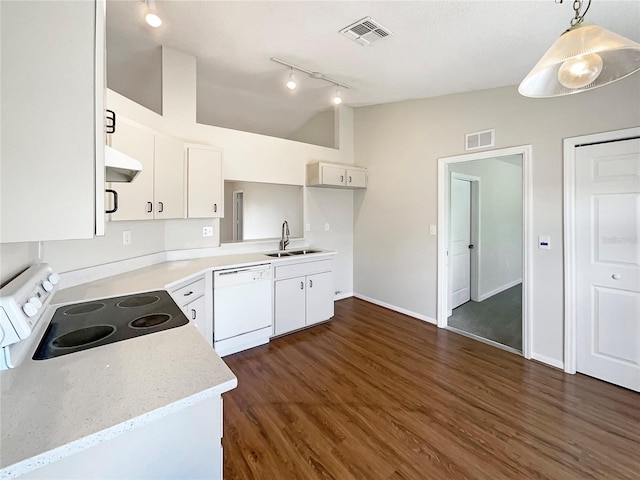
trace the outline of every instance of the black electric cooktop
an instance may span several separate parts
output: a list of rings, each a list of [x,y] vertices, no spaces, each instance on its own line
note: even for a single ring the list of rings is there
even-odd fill
[[[64,306],[57,309],[33,357],[34,360],[44,360],[104,345],[185,325],[189,321],[166,291],[153,291]]]

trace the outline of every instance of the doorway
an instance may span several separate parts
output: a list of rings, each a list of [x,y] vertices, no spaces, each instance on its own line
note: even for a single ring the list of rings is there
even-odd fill
[[[528,257],[528,231],[530,196],[529,180],[530,145],[439,159],[439,197],[438,220],[439,225],[438,304],[438,325],[508,350],[522,354],[530,359],[528,316]]]
[[[233,201],[233,215],[232,238],[233,242],[240,242],[244,240],[244,231],[243,227],[244,221],[244,191],[242,190],[232,191]]]
[[[580,372],[640,392],[640,223],[640,127],[617,132],[610,132],[565,140],[565,340],[565,371],[572,373]]]

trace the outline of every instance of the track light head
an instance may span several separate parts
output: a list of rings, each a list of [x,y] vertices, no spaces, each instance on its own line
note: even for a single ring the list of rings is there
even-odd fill
[[[297,84],[295,80],[295,76],[293,72],[293,69],[291,69],[291,71],[288,82],[286,84],[287,88],[291,90],[295,90],[297,86]]]
[[[153,28],[158,28],[163,24],[162,20],[155,10],[154,6],[154,2],[149,2],[149,0],[145,0],[145,5],[146,9],[145,14],[145,20],[147,24]]]
[[[339,88],[337,88],[334,96],[332,99],[333,104],[335,105],[339,105],[342,103],[341,92]]]

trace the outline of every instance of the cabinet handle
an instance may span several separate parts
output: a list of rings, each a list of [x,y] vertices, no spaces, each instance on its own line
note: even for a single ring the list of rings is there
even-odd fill
[[[304,283],[302,280],[300,283],[300,289],[303,290],[304,288]]]
[[[161,213],[163,212],[164,208],[163,202],[158,202],[159,208],[158,212]]]
[[[313,282],[310,278],[309,283],[311,289],[313,286]]]
[[[344,181],[344,175],[341,175],[340,178],[340,182],[343,183]]]
[[[108,109],[105,111],[109,114],[106,117],[107,123],[106,121],[105,130],[107,134],[111,134],[115,133],[116,129],[116,115],[114,111]]]
[[[146,213],[152,213],[153,209],[153,203],[151,202],[147,202],[147,206],[148,208]]]
[[[217,204],[214,204],[214,212],[217,212]]]
[[[193,291],[191,291],[184,293],[183,296],[189,296],[193,294]]]
[[[113,195],[113,208],[109,210],[105,210],[105,213],[115,213],[118,209],[118,192],[112,189],[106,189],[105,192],[110,193]]]
[[[352,183],[352,176],[348,176],[348,183]]]
[[[191,309],[191,314],[192,320],[196,320],[196,315],[197,317],[196,311],[195,309]]]

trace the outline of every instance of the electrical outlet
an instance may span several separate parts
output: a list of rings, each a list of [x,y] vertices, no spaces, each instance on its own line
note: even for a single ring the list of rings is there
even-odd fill
[[[311,231],[311,225],[310,223],[306,223],[305,230],[306,231],[308,232]]]
[[[325,223],[324,226],[325,231],[330,231],[330,227],[329,223]]]
[[[436,225],[432,224],[430,224],[429,227],[429,235],[434,236],[438,235],[437,234],[437,229]]]
[[[209,237],[213,236],[213,227],[203,227],[203,231],[202,233],[203,237]]]
[[[125,231],[123,231],[122,238],[123,245],[130,245],[131,243],[131,231],[127,230]]]

